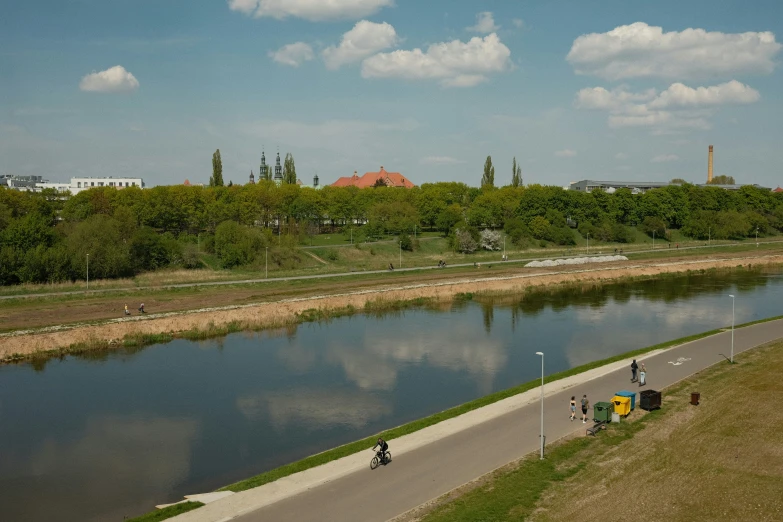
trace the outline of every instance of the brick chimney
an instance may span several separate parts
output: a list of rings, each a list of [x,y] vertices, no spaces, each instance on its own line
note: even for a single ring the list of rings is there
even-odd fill
[[[708,154],[708,170],[707,183],[711,183],[713,178],[713,145],[709,145]]]

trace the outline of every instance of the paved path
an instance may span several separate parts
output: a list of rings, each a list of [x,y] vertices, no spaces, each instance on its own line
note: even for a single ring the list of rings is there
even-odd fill
[[[0,296],[0,300],[6,300],[74,295],[87,294],[95,295],[105,293],[132,291],[155,290],[212,286],[259,284],[280,281],[309,280],[373,274],[382,274],[391,273],[387,270],[357,270],[353,271],[297,276],[215,281],[173,284],[153,286],[124,287],[89,290],[80,290],[60,292],[18,294]],[[615,254],[606,247],[595,247],[602,251],[608,250],[600,254],[596,253],[590,254],[577,253],[569,255],[559,255],[552,257],[513,259],[504,262],[500,260],[492,261],[481,261],[482,264],[492,264],[525,263],[550,259],[562,259],[580,257],[595,257]],[[408,272],[426,270],[437,270],[438,266],[417,266],[408,268],[395,268],[394,272]],[[702,246],[681,247],[678,251],[713,248],[717,246]],[[628,250],[622,255],[651,252],[650,248],[649,249]],[[671,254],[675,249],[665,248],[656,248],[654,252]],[[470,263],[448,264],[449,268],[474,266]],[[718,247],[742,246],[748,243],[719,244]],[[781,241],[765,241],[757,244],[764,244],[781,243]],[[581,248],[575,248],[571,251],[581,251]]]
[[[390,442],[393,462],[372,472],[369,468],[370,451],[298,474],[301,478],[309,473],[315,479],[310,483],[295,476],[226,498],[170,520],[180,522],[212,522],[233,520],[245,522],[277,521],[318,522],[382,522],[399,515],[507,463],[537,450],[540,416],[539,390],[532,391],[500,402],[518,401],[505,411],[459,431],[460,417]],[[545,431],[548,440],[552,441],[589,426],[577,421],[569,422],[568,403],[571,395],[587,394],[592,404],[601,400],[609,400],[615,392],[624,389],[639,391],[638,386],[630,384],[629,360],[547,385]],[[727,331],[710,337],[651,354],[638,360],[645,363],[648,373],[646,389],[661,389],[724,359],[720,354],[730,355],[731,333]],[[783,337],[783,319],[735,330],[735,354],[767,342]],[[423,432],[449,431],[448,422],[453,433],[430,434],[431,443],[412,445],[402,439],[421,437]],[[497,409],[503,405],[496,403],[461,417],[482,415],[482,410]],[[341,465],[353,468],[339,471]],[[538,359],[533,357],[530,364],[537,364]]]

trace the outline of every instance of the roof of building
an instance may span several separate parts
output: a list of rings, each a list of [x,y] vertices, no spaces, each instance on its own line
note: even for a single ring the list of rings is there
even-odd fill
[[[186,179],[183,184],[183,185],[188,186],[192,185],[191,184],[191,181],[190,183],[189,179]]]
[[[366,188],[375,186],[378,180],[383,180],[387,186],[406,188],[412,188],[416,186],[413,183],[398,172],[387,172],[382,165],[378,172],[368,172],[360,177],[355,171],[353,176],[340,177],[332,186],[336,187],[355,186],[359,188]]]
[[[779,185],[777,188],[772,191],[775,192],[783,192],[783,187],[782,189]]]

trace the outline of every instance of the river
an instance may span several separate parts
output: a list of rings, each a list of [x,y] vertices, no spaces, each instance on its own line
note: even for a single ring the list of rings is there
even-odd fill
[[[0,520],[118,521],[151,510],[155,504],[180,500],[184,494],[205,492],[280,465],[536,378],[541,370],[536,351],[546,352],[546,374],[732,323],[731,293],[735,294],[737,324],[783,314],[783,272],[746,270],[665,277],[655,280],[541,292],[518,297],[460,301],[445,309],[420,308],[381,314],[351,316],[275,332],[234,334],[218,340],[195,342],[179,340],[165,344],[0,367]]]

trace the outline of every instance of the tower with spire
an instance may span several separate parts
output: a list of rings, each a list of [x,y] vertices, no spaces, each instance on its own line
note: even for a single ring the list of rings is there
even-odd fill
[[[269,167],[266,163],[265,154],[262,148],[261,164],[259,171],[259,180],[269,180],[268,171]]]
[[[251,168],[249,179],[249,184],[255,184],[255,180],[254,175]]]
[[[275,183],[279,185],[282,184],[283,178],[282,173],[282,169],[279,151],[278,150],[276,158],[276,163],[274,169],[274,179]]]

